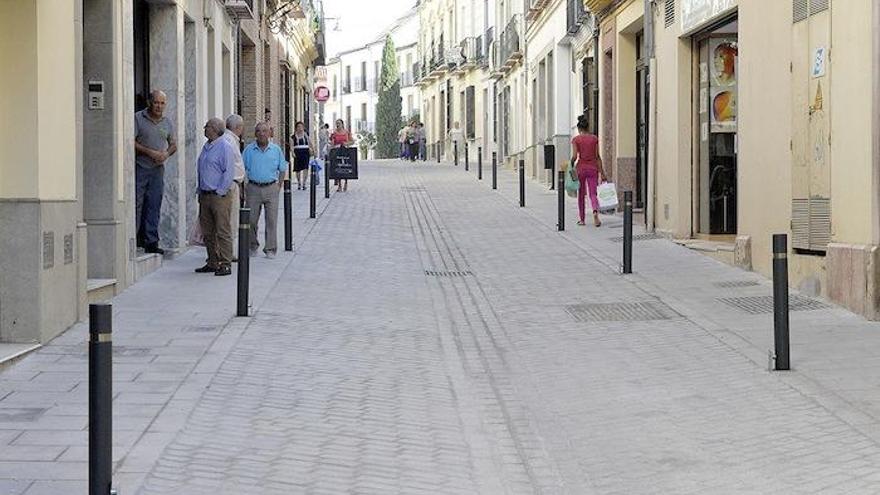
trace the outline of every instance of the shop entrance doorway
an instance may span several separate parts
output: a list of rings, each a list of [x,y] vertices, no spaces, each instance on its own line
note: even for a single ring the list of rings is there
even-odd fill
[[[737,68],[738,62],[737,21],[732,21],[696,38],[695,42],[698,52],[698,64],[695,100],[697,104],[698,122],[697,133],[699,164],[696,171],[699,180],[695,182],[699,189],[698,200],[699,234],[737,234]]]

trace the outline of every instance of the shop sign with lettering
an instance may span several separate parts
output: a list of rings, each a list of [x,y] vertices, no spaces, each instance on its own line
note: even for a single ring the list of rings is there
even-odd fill
[[[737,7],[737,0],[682,0],[682,10],[681,21],[683,33],[689,34],[698,28],[720,16],[728,13]]]

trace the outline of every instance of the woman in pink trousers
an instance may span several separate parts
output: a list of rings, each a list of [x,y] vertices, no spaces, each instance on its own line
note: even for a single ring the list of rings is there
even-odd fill
[[[576,169],[580,185],[578,192],[579,220],[577,225],[585,225],[585,196],[589,193],[593,214],[593,220],[596,227],[602,226],[598,215],[599,205],[597,191],[600,178],[604,183],[606,177],[604,171],[601,158],[598,152],[598,136],[588,133],[588,123],[586,117],[582,115],[578,119],[578,135],[572,139],[572,155],[571,162],[576,164]]]

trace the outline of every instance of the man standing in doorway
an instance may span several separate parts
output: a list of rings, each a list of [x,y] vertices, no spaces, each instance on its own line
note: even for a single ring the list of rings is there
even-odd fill
[[[225,123],[227,127],[222,137],[235,149],[235,173],[233,186],[229,193],[232,197],[233,206],[231,210],[232,245],[233,247],[233,261],[237,260],[238,254],[238,238],[239,208],[245,204],[244,195],[245,194],[244,183],[246,176],[241,153],[242,136],[244,128],[243,118],[237,114],[233,114],[228,116]]]
[[[205,125],[204,132],[208,142],[204,145],[198,160],[199,208],[199,219],[208,256],[206,265],[195,270],[198,273],[213,273],[217,276],[231,275],[232,246],[230,211],[234,206],[232,197],[229,193],[234,184],[235,164],[235,148],[227,140],[222,138],[225,130],[224,122],[218,118],[212,118]]]
[[[144,247],[145,252],[164,255],[164,250],[159,247],[159,225],[161,208],[164,191],[164,164],[177,150],[173,124],[164,115],[167,97],[162,91],[154,91],[149,94],[147,108],[135,113],[136,183],[136,215],[138,247]]]
[[[259,220],[261,213],[261,208],[265,210],[265,237],[264,252],[267,258],[275,258],[277,250],[277,218],[280,183],[284,181],[288,166],[281,148],[270,141],[270,129],[267,123],[261,122],[255,126],[256,142],[250,143],[245,149],[243,155],[244,163],[247,174],[247,200],[251,213],[251,255],[255,254],[259,246],[257,231]]]

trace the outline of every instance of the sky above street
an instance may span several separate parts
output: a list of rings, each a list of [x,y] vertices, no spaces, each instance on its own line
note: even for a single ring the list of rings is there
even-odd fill
[[[376,36],[415,4],[415,0],[324,0],[324,11],[326,22],[326,32],[327,54],[331,58],[340,52],[360,47],[373,40]],[[329,18],[338,18],[338,30],[334,30],[337,21]]]

